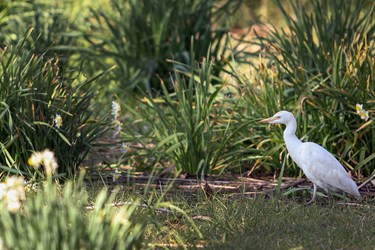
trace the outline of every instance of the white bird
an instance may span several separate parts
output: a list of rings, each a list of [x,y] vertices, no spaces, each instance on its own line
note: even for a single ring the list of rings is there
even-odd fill
[[[283,135],[286,146],[290,156],[293,160],[303,171],[306,176],[314,185],[312,200],[308,204],[315,201],[316,193],[318,186],[324,189],[329,194],[329,190],[336,191],[341,190],[354,196],[358,199],[360,199],[360,194],[357,186],[350,176],[336,158],[325,149],[316,143],[310,142],[302,142],[297,138],[295,134],[297,126],[297,122],[292,113],[285,111],[280,111],[272,117],[265,119],[259,122],[274,124],[282,124],[286,125]]]

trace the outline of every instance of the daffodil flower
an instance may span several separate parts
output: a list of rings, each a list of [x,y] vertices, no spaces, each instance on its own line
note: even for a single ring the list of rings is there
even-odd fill
[[[54,119],[54,121],[55,127],[59,129],[59,128],[63,126],[63,121],[62,117],[58,114],[57,114]]]
[[[11,176],[6,178],[5,182],[1,183],[0,184],[0,204],[5,206],[6,209],[11,212],[15,212],[19,210],[21,206],[21,201],[26,199],[25,198],[24,181],[22,177]]]
[[[363,104],[356,104],[356,112],[360,117],[363,120],[367,121],[369,118],[369,112],[364,109],[363,108]]]
[[[28,160],[28,164],[34,168],[38,168],[42,165],[44,166],[46,175],[50,176],[55,173],[56,169],[57,171],[58,165],[56,159],[53,152],[48,149],[46,149],[42,152],[34,152],[30,157]]]
[[[363,104],[356,104],[356,110],[357,114],[360,114],[363,109]]]
[[[369,118],[369,112],[365,110],[362,110],[359,114],[361,119],[367,121]]]

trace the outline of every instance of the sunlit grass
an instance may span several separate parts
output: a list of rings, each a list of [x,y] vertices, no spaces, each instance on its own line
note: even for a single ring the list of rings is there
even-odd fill
[[[372,214],[375,204],[375,200],[368,200],[356,206],[333,204],[316,204],[308,206],[293,199],[279,199],[275,196],[268,199],[261,197],[254,199],[247,198],[233,199],[217,195],[209,199],[201,198],[192,199],[185,196],[176,197],[172,200],[180,205],[195,222],[203,235],[203,240],[198,238],[183,219],[169,216],[168,214],[161,215],[160,221],[171,230],[179,232],[179,236],[184,240],[186,246],[193,245],[211,249],[287,249],[299,247],[304,249],[321,248],[333,249],[348,248],[370,249],[375,246],[374,229],[375,218]],[[168,243],[161,240],[158,244]]]

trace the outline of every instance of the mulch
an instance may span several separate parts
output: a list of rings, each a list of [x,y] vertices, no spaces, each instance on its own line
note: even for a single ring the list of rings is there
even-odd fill
[[[204,181],[196,178],[182,175],[176,178],[167,177],[155,175],[151,175],[145,172],[136,172],[127,170],[123,170],[116,172],[108,167],[100,170],[91,167],[87,168],[86,183],[95,183],[96,185],[109,187],[120,186],[141,189],[150,186],[160,190],[164,190],[168,189],[173,192],[188,193],[192,193],[203,189],[206,193],[224,194],[230,196],[242,196],[255,197],[259,195],[267,195],[277,190],[278,186],[278,178],[274,176],[267,176],[254,178],[237,174],[210,175]],[[304,189],[312,188],[312,184],[307,178],[301,178],[283,177],[280,188],[283,191],[293,188]],[[360,189],[361,195],[371,198],[375,198],[375,180],[370,181]],[[359,186],[362,182],[357,183]]]

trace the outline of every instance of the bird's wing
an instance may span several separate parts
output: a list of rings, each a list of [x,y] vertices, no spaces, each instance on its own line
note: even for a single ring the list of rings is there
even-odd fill
[[[319,145],[311,142],[306,142],[301,145],[299,151],[299,161],[303,170],[305,174],[312,182],[325,189],[339,189],[359,197],[358,189],[356,185],[349,175],[343,167],[334,156],[325,149]]]

